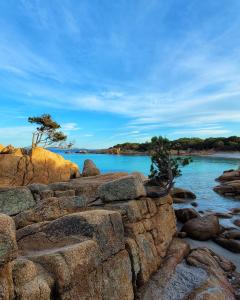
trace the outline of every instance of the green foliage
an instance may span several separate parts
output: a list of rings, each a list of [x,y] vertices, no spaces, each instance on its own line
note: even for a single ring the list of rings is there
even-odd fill
[[[181,171],[180,167],[186,166],[191,162],[191,158],[185,157],[175,157],[171,156],[171,142],[167,138],[159,137],[153,137],[151,140],[151,163],[149,179],[151,184],[155,185],[159,185],[168,189],[172,188],[174,178],[181,176]]]
[[[61,127],[56,121],[52,119],[51,115],[47,114],[44,114],[39,117],[30,117],[28,118],[28,122],[32,124],[37,124],[38,126],[33,134],[32,141],[32,148],[39,146],[37,145],[41,145],[44,147],[48,145],[51,145],[59,142],[64,141],[68,138],[67,137],[63,132],[57,130]]]
[[[176,150],[178,154],[182,151],[186,151],[190,153],[193,151],[211,150],[232,151],[240,151],[240,137],[235,136],[231,136],[227,138],[223,137],[212,138],[212,137],[204,139],[198,138],[181,138],[174,140],[170,142],[171,146],[171,150]],[[149,152],[151,148],[151,142],[146,142],[144,143],[129,143],[119,144],[113,147],[120,148],[122,152],[134,151],[139,152]]]

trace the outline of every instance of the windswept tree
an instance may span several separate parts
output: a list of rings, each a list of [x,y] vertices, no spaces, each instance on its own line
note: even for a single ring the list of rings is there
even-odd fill
[[[37,124],[38,126],[34,132],[33,131],[32,142],[32,148],[39,146],[45,147],[48,146],[55,144],[59,142],[66,141],[67,137],[63,132],[59,131],[61,127],[57,122],[52,119],[51,115],[47,114],[44,114],[38,117],[30,117],[28,118],[28,122],[32,124]]]
[[[153,137],[151,140],[151,163],[149,179],[149,185],[159,186],[162,195],[167,194],[173,186],[175,178],[181,176],[181,171],[180,167],[187,165],[191,162],[191,158],[187,157],[175,157],[171,155],[171,142],[167,138],[159,137]]]

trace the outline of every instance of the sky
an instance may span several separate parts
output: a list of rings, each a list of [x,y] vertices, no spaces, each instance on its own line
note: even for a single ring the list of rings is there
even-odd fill
[[[44,113],[48,113],[61,124],[63,130],[78,148],[104,148],[123,142],[145,142],[155,135],[160,135],[173,139],[184,137],[208,137],[240,135],[240,0],[234,0],[120,0],[116,1],[106,0],[2,0],[0,4],[0,144],[12,144],[16,146],[28,146],[31,142],[31,136],[34,128],[27,120],[29,116],[38,116]]]

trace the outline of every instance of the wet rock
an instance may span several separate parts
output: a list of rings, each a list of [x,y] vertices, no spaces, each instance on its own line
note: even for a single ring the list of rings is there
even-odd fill
[[[217,235],[221,232],[221,228],[217,217],[212,215],[207,216],[199,217],[191,219],[184,224],[181,230],[181,231],[186,232],[189,237],[198,240],[207,240]]]
[[[234,226],[235,225],[239,227],[240,227],[240,219],[235,219],[237,220],[234,220],[233,224],[234,222]]]
[[[179,209],[175,210],[175,214],[177,218],[177,220],[183,223],[184,223],[193,218],[201,217],[200,216],[194,209],[190,208],[182,208],[184,209]]]
[[[193,207],[197,207],[198,205],[198,203],[196,202],[191,202],[191,204]]]
[[[139,178],[138,176],[130,175],[113,181],[102,184],[99,189],[99,195],[101,199],[105,202],[109,202],[123,200],[127,200],[134,199],[138,198],[142,196],[146,196],[146,192],[143,183]]]
[[[84,165],[82,173],[82,176],[86,177],[91,176],[93,176],[100,175],[100,171],[96,166],[92,160],[88,159],[84,161]]]
[[[232,214],[221,212],[217,212],[213,214],[219,218],[229,219],[233,217]]]
[[[232,252],[236,253],[240,253],[240,241],[238,240],[233,239],[229,239],[222,237],[216,237],[214,240],[216,243],[225,248],[231,251]]]
[[[31,192],[27,187],[13,187],[11,188],[0,188],[0,212],[6,214],[10,215],[14,215],[19,213],[32,207],[36,204]]]
[[[229,171],[225,171],[221,176],[216,179],[217,180],[221,182],[225,182],[237,180],[239,179],[240,181],[240,170],[227,170]]]
[[[234,208],[229,211],[233,214],[240,214],[240,208]]]
[[[184,203],[190,200],[196,199],[196,195],[192,192],[188,190],[180,188],[173,188],[170,193],[173,198],[173,202],[176,203]]]

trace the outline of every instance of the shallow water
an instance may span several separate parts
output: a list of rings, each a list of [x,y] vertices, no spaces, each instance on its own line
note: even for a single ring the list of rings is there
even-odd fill
[[[237,168],[240,164],[240,159],[213,157],[209,156],[207,157],[193,157],[193,162],[182,169],[182,177],[177,178],[175,186],[177,186],[189,189],[197,195],[197,201],[199,205],[196,209],[201,210],[211,210],[225,212],[234,207],[240,207],[240,201],[222,197],[213,191],[213,187],[218,184],[214,179],[222,174],[224,170],[233,169]],[[97,154],[69,154],[61,153],[65,158],[77,163],[82,170],[84,159],[92,159],[95,163],[102,173],[124,171],[128,172],[139,171],[147,175],[149,174],[150,158],[147,156],[131,156],[119,155]],[[190,203],[188,204],[179,204],[174,206],[183,207],[191,207]],[[232,224],[232,220],[223,220],[223,223],[228,224]]]

